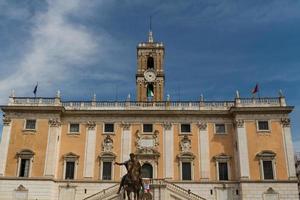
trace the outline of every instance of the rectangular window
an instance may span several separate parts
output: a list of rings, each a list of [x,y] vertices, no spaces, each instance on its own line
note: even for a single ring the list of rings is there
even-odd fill
[[[260,131],[269,131],[269,125],[268,121],[258,121],[257,124],[259,132]]]
[[[20,166],[19,177],[28,177],[29,175],[30,159],[21,159],[21,160]]]
[[[215,124],[215,133],[218,134],[225,134],[226,132],[225,124]]]
[[[264,179],[267,180],[274,179],[273,170],[273,165],[272,161],[263,161],[263,167]]]
[[[31,130],[35,130],[36,128],[36,120],[32,119],[30,119],[26,120],[25,130],[26,129]]]
[[[104,126],[104,132],[107,133],[113,133],[114,131],[114,124],[112,123],[105,123]]]
[[[181,124],[181,132],[184,133],[190,133],[191,132],[191,128],[190,124]]]
[[[219,162],[218,164],[219,176],[219,180],[228,180],[228,166],[227,162]]]
[[[80,126],[79,123],[70,123],[70,131],[68,132],[73,133],[79,133]]]
[[[182,180],[192,180],[191,167],[191,163],[189,162],[182,162]]]
[[[143,132],[153,132],[153,125],[151,124],[143,124]]]
[[[112,163],[110,162],[103,162],[102,176],[102,180],[111,180],[112,178]]]
[[[65,179],[74,179],[75,167],[75,162],[73,161],[67,161],[66,164],[65,175]]]

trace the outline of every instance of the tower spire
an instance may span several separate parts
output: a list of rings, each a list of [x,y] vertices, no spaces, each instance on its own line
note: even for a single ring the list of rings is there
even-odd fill
[[[149,32],[148,37],[148,41],[149,43],[153,43],[154,40],[153,40],[152,25],[152,16],[150,16]]]

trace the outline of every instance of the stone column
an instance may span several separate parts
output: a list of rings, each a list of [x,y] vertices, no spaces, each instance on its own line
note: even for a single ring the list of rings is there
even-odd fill
[[[174,173],[173,175],[174,169],[173,170],[174,162],[174,140],[174,135],[173,128],[171,123],[165,123],[163,124],[164,128],[163,144],[164,154],[164,177],[169,179],[173,179]]]
[[[204,181],[206,181],[210,179],[210,163],[209,144],[209,137],[207,127],[207,123],[203,122],[199,122],[201,123],[198,123],[199,133],[198,137],[199,155],[200,176],[200,179]]]
[[[3,120],[3,126],[2,137],[0,145],[0,176],[4,176],[5,174],[6,163],[7,159],[9,143],[10,139],[11,131],[11,125],[12,127],[11,119],[4,117]]]
[[[56,172],[58,163],[59,149],[60,145],[61,125],[60,121],[57,119],[49,119],[49,125],[48,136],[46,153],[45,160],[44,176],[47,176],[55,178],[57,177],[57,173]]]
[[[94,174],[95,160],[96,142],[96,133],[95,126],[96,128],[96,123],[92,121],[88,121],[87,124],[86,136],[85,153],[84,172],[84,177],[87,178],[92,178]]]
[[[288,118],[282,118],[281,121],[283,132],[283,139],[285,151],[285,156],[287,167],[288,175],[289,179],[294,180],[296,180],[296,173],[295,166],[294,153],[292,141],[291,131],[290,124],[290,119]]]
[[[245,127],[244,120],[239,119],[235,121],[236,128],[236,132],[238,151],[239,169],[240,179],[243,180],[247,180],[250,178],[249,163],[248,146],[246,129]]]
[[[123,123],[122,125],[123,131],[122,129],[121,148],[122,153],[121,158],[121,162],[123,162],[129,159],[129,155],[131,152],[131,139],[132,141],[131,131],[130,127],[131,127],[129,123]],[[127,173],[125,167],[122,167],[121,170],[121,177]]]

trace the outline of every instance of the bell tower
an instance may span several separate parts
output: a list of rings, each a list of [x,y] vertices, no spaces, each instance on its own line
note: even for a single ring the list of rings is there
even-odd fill
[[[137,62],[136,85],[136,101],[164,101],[164,83],[165,79],[163,62],[164,64],[164,46],[162,42],[154,42],[152,30],[151,31],[151,24],[148,36],[148,41],[146,42],[139,43],[137,47]]]

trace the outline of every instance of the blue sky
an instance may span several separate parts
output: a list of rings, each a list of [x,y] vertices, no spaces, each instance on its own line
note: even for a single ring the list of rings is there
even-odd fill
[[[242,97],[251,97],[250,91],[258,82],[260,86],[260,96],[277,96],[279,89],[283,90],[289,105],[294,105],[295,109],[292,115],[294,147],[300,152],[300,105],[299,101],[300,69],[300,25],[300,0],[247,0],[243,1],[203,0],[166,0],[162,1],[126,0],[121,1],[113,0],[66,0],[62,1],[56,0],[49,1],[35,0],[0,0],[0,104],[6,104],[10,92],[13,88],[18,96],[30,96],[37,81],[39,82],[38,96],[54,96],[57,90],[61,90],[62,98],[66,100],[90,100],[95,91],[98,100],[124,100],[129,92],[133,98],[135,93],[136,48],[137,43],[146,40],[149,27],[149,16],[152,15],[154,40],[164,42],[166,49],[165,63],[166,77],[166,94],[170,94],[172,100],[198,100],[203,92],[205,100],[233,100],[236,90],[239,90]]]

